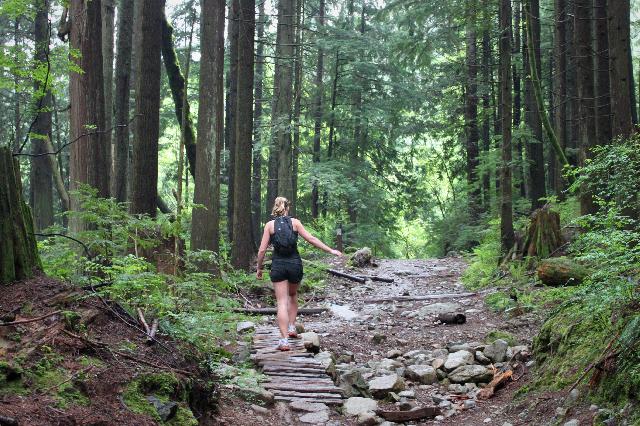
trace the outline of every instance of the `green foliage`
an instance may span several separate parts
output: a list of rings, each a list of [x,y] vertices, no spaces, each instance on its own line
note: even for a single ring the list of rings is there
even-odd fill
[[[496,340],[501,339],[506,341],[510,346],[514,346],[518,343],[516,338],[511,334],[507,332],[499,330],[495,330],[488,333],[485,338],[485,342],[489,344],[494,342]]]
[[[482,232],[481,243],[473,249],[472,262],[463,274],[462,279],[463,283],[469,288],[479,288],[489,285],[497,279],[499,270],[498,267],[501,256],[500,251],[500,233],[498,220],[491,220],[489,228]]]

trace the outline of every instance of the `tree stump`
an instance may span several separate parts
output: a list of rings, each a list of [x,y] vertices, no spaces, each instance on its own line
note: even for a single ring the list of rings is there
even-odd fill
[[[36,269],[41,269],[33,228],[32,216],[29,207],[23,200],[19,166],[18,162],[13,159],[10,149],[6,147],[0,147],[0,284],[6,283],[31,277]]]
[[[567,257],[559,257],[544,260],[539,263],[537,269],[537,273],[538,277],[544,284],[552,286],[573,285],[579,285],[589,274],[589,270],[584,266]]]
[[[548,257],[558,249],[563,244],[563,240],[560,228],[560,217],[558,213],[550,209],[549,205],[546,205],[541,208],[535,210],[531,215],[530,222],[526,230],[524,242],[521,253],[522,257],[526,257],[543,259]]]

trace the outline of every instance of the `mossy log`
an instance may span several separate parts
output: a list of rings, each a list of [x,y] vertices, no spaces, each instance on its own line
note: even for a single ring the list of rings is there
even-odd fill
[[[589,270],[584,266],[567,257],[560,257],[543,260],[538,264],[537,271],[538,278],[545,284],[550,286],[573,285],[579,285],[589,274]]]
[[[522,257],[536,257],[542,259],[547,258],[559,248],[563,243],[563,239],[560,227],[560,217],[558,213],[552,210],[546,205],[541,208],[535,210],[531,215],[530,222],[526,230],[524,243],[522,247]]]
[[[14,160],[10,150],[6,147],[0,147],[0,284],[9,283],[13,281],[30,278],[36,269],[41,269],[33,228],[32,216],[29,208],[23,200],[19,167],[18,162]]]

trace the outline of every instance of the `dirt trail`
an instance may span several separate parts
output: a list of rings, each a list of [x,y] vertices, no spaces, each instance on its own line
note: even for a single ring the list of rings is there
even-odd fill
[[[386,358],[390,351],[397,350],[403,353],[414,350],[434,351],[451,345],[484,341],[488,333],[498,330],[510,332],[521,345],[529,345],[537,327],[537,318],[529,314],[508,320],[490,310],[484,305],[484,294],[476,294],[468,297],[431,300],[372,303],[370,299],[399,296],[418,296],[467,292],[459,280],[467,264],[460,258],[450,257],[441,259],[413,260],[381,260],[378,267],[359,270],[363,275],[376,275],[394,278],[394,283],[370,282],[362,284],[335,277],[328,278],[328,283],[323,293],[313,296],[316,304],[330,307],[330,311],[319,315],[301,318],[307,331],[313,331],[319,334],[323,351],[330,351],[337,359],[338,364],[351,362],[352,366],[370,366]],[[473,408],[458,410],[448,418],[408,424],[473,425],[544,424],[541,418],[535,419],[536,414],[519,414],[519,408],[510,403],[516,390],[528,380],[527,370],[523,367],[517,375],[520,380],[509,384],[488,401],[477,401]],[[220,423],[241,425],[255,423],[257,414],[259,422],[267,424],[306,424],[299,421],[299,413],[288,413],[286,407],[279,406],[268,411],[239,413],[238,406],[222,408]],[[407,380],[407,390],[412,390],[416,398],[409,401],[421,406],[434,406],[433,395],[452,395],[447,384],[420,385]],[[434,319],[439,308],[465,313],[467,320],[463,325],[445,325]],[[357,425],[356,418],[343,415],[333,410],[326,425]],[[379,401],[379,408],[396,409],[393,403]],[[271,317],[265,320],[275,323],[275,319]]]

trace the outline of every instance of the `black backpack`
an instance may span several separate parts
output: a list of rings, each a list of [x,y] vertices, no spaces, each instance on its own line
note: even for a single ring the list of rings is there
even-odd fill
[[[295,253],[297,248],[297,237],[294,232],[291,218],[287,216],[279,216],[274,219],[274,232],[272,241],[275,252],[281,255],[289,256]]]

